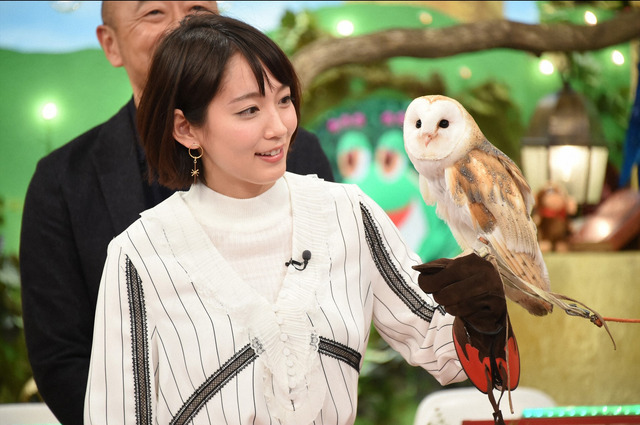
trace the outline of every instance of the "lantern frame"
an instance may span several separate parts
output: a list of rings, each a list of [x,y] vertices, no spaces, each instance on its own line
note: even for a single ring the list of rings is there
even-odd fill
[[[568,82],[564,82],[562,89],[540,100],[533,115],[526,135],[522,138],[521,161],[524,174],[534,194],[550,183],[560,184],[580,206],[600,204],[608,159],[608,150],[605,143],[599,119],[596,110],[585,97],[575,91]]]

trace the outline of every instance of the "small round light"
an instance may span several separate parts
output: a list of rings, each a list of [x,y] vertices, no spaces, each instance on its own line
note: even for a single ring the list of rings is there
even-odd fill
[[[584,15],[584,19],[587,24],[590,25],[596,25],[598,22],[596,15],[592,12],[590,11],[586,11]]]
[[[55,103],[47,103],[42,109],[41,113],[43,118],[46,120],[50,120],[54,119],[57,115],[58,112],[57,107]]]
[[[552,62],[546,59],[542,59],[539,64],[539,68],[540,72],[546,75],[550,75],[554,72],[555,68]]]
[[[623,54],[618,50],[614,50],[611,55],[612,61],[615,65],[622,66],[625,62],[625,58]]]
[[[337,25],[336,29],[338,33],[339,34],[343,36],[347,36],[351,35],[354,31],[354,26],[352,22],[348,20],[341,20]]]
[[[459,73],[460,77],[464,79],[468,79],[471,78],[472,74],[472,73],[469,67],[465,66],[463,66],[459,68]]]
[[[422,24],[427,25],[431,24],[433,22],[433,18],[431,14],[427,12],[421,12],[419,16],[419,19]]]

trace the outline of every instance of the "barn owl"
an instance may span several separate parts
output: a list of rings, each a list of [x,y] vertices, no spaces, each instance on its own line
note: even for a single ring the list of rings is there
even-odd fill
[[[418,172],[421,194],[428,205],[436,204],[436,212],[449,226],[456,240],[463,250],[491,255],[497,264],[503,280],[506,296],[523,307],[532,314],[542,316],[552,311],[554,304],[570,314],[588,318],[598,326],[604,324],[601,316],[577,301],[563,295],[550,292],[550,284],[547,269],[538,244],[536,227],[530,215],[535,201],[529,186],[517,165],[487,140],[472,117],[458,101],[441,95],[417,97],[407,107],[403,128],[405,148],[409,158]]]

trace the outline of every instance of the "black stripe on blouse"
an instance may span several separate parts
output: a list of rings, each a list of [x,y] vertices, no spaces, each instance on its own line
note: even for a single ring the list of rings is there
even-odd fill
[[[407,306],[415,314],[427,322],[431,322],[435,308],[437,308],[429,305],[410,287],[409,287],[392,261],[389,254],[386,249],[381,236],[375,224],[371,213],[363,203],[360,203],[366,239],[374,261],[379,272],[383,277],[388,285]]]
[[[151,390],[150,381],[150,372],[148,355],[147,330],[147,323],[144,296],[142,282],[135,267],[127,255],[125,263],[125,267],[129,308],[130,312],[131,322],[133,373],[134,379],[136,424],[152,424]]]
[[[318,351],[323,354],[327,355],[343,362],[350,366],[358,372],[361,358],[361,354],[357,351],[341,343],[320,336],[319,341],[319,346]]]
[[[183,405],[172,419],[170,425],[179,425],[188,423],[213,396],[227,383],[248,365],[256,359],[257,355],[249,343],[238,352],[219,369],[204,382],[189,398]]]
[[[171,425],[179,425],[188,423],[213,396],[222,389],[222,387],[258,357],[252,345],[248,344],[243,349],[238,352],[217,371],[212,375],[190,396],[170,422]],[[318,351],[322,354],[327,355],[345,363],[358,371],[361,357],[360,353],[338,342],[320,337]],[[253,345],[257,345],[255,340]]]

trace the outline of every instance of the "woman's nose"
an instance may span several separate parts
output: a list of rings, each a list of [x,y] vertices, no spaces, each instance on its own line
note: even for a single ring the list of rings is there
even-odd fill
[[[265,137],[270,139],[271,138],[282,138],[287,134],[288,130],[283,115],[282,117],[283,112],[277,109],[270,114],[268,119]]]

